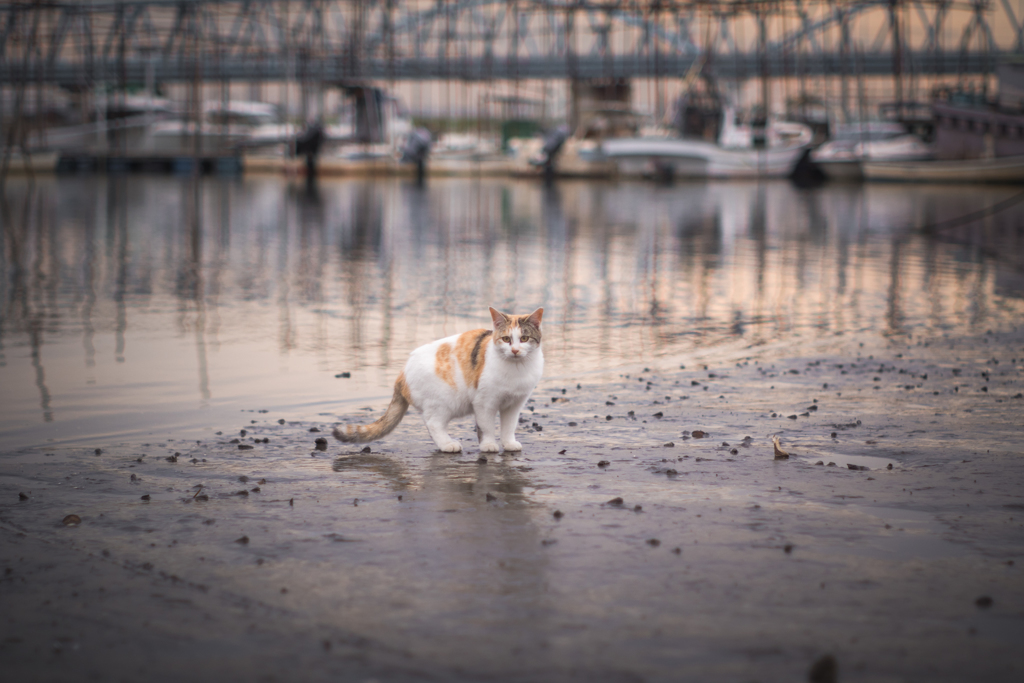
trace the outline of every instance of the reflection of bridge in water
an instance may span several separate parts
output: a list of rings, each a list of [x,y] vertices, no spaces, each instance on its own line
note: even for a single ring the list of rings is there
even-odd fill
[[[55,83],[74,90],[100,82],[120,85],[192,80],[340,82],[355,79],[465,79],[682,77],[698,61],[719,76],[732,78],[796,76],[803,74],[964,74],[990,73],[998,60],[1024,50],[1024,5],[1011,1],[886,0],[688,1],[451,0],[364,2],[356,0],[213,0],[130,0],[123,2],[12,3],[0,16],[0,84]]]

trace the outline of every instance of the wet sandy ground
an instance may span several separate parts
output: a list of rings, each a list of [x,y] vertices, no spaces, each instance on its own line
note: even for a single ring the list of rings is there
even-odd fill
[[[609,384],[563,377],[542,381],[521,427],[522,455],[480,459],[467,422],[454,431],[469,447],[460,455],[433,454],[420,418],[411,414],[393,435],[364,452],[333,442],[316,447],[333,422],[284,422],[257,407],[203,442],[167,441],[4,454],[0,488],[0,668],[10,680],[524,681],[838,680],[813,664],[831,654],[841,681],[1018,681],[1024,669],[1024,439],[1022,433],[1024,330],[962,339],[831,340],[805,344],[797,359],[784,348],[747,348],[684,367],[642,368]],[[790,459],[774,460],[771,435],[779,435]],[[78,525],[61,524],[70,513],[81,517]]]

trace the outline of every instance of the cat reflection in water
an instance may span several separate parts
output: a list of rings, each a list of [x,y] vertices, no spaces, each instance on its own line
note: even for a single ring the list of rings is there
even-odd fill
[[[380,439],[395,429],[411,405],[421,412],[431,437],[442,452],[461,452],[462,446],[447,433],[450,420],[472,414],[475,418],[481,453],[495,453],[500,450],[495,433],[495,413],[500,414],[500,440],[505,452],[522,451],[522,445],[514,438],[519,414],[542,375],[544,361],[541,346],[541,323],[543,308],[522,316],[509,315],[490,308],[493,330],[479,329],[437,340],[412,351],[403,371],[395,382],[393,398],[384,415],[370,425],[337,427],[332,432],[338,440],[348,443],[362,443]]]

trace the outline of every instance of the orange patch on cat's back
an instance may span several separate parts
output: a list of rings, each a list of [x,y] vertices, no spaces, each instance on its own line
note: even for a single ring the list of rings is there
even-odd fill
[[[443,343],[438,347],[435,358],[435,375],[451,386],[452,388],[456,388],[451,346],[447,343]]]
[[[462,334],[457,338],[455,353],[467,386],[478,387],[480,377],[484,368],[486,353],[486,344],[492,334],[491,330],[483,329],[477,329]]]

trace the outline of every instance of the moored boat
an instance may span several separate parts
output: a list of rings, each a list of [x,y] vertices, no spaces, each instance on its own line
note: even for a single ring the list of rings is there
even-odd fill
[[[1024,156],[961,160],[887,161],[862,161],[863,172],[866,179],[888,181],[952,183],[1024,183]]]
[[[760,131],[748,124],[737,124],[734,110],[727,107],[723,112],[721,133],[716,141],[700,138],[665,135],[605,139],[600,146],[605,158],[616,162],[619,174],[627,176],[662,176],[686,178],[754,178],[783,177],[789,175],[812,139],[812,130],[802,123],[771,120]],[[761,138],[761,144],[756,144],[755,138]]]
[[[934,157],[933,149],[918,136],[907,133],[904,127],[897,122],[867,121],[837,126],[833,137],[811,153],[811,159],[829,180],[863,180],[862,163],[866,161],[923,161]]]

